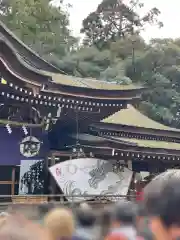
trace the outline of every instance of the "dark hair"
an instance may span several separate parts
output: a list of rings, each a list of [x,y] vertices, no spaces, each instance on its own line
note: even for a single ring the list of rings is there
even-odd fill
[[[152,231],[150,229],[146,228],[146,229],[141,230],[143,231],[138,232],[138,236],[143,237],[141,238],[147,240],[151,240],[155,239],[154,235]]]
[[[149,213],[150,214],[155,216],[159,216],[164,224],[167,226],[165,227],[170,227],[171,225],[175,225],[180,226],[180,215],[178,210],[177,212],[178,207],[180,204],[180,179],[176,178],[177,179],[172,179],[165,183],[161,189],[159,189],[159,194],[156,190],[154,193],[152,192],[148,194],[146,199],[145,200],[146,206]]]
[[[39,212],[41,215],[45,215],[46,214],[51,210],[56,207],[54,205],[53,203],[46,203],[44,204],[40,204],[38,207]]]
[[[135,225],[136,219],[136,209],[135,204],[134,204],[131,202],[119,202],[121,203],[116,204],[114,208],[112,216],[112,220],[114,220],[120,222],[121,224],[128,225]]]
[[[101,228],[100,235],[100,239],[104,239],[104,238],[108,233],[110,228],[112,213],[112,208],[108,207],[104,209],[101,213],[99,217],[99,223]]]
[[[79,225],[83,227],[91,227],[95,224],[96,220],[96,216],[95,215],[91,209],[78,209],[76,213],[76,218]]]
[[[137,207],[137,216],[140,217],[147,217],[148,213],[146,208],[144,204],[140,203],[142,204],[138,204]]]

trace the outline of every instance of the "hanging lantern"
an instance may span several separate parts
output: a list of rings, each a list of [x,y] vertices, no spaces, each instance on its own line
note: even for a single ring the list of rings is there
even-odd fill
[[[22,129],[24,133],[24,135],[28,135],[28,131],[26,127],[26,125],[25,127],[23,124]]]
[[[2,76],[1,78],[1,84],[6,85],[7,83],[7,82]]]
[[[12,130],[9,124],[6,124],[6,128],[9,134],[13,133],[12,132]]]

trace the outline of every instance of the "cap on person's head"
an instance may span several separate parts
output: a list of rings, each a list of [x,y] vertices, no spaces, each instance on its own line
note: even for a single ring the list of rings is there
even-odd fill
[[[114,207],[112,215],[112,221],[115,221],[121,223],[119,224],[128,225],[134,225],[136,221],[136,209],[135,205],[131,202],[118,202]]]

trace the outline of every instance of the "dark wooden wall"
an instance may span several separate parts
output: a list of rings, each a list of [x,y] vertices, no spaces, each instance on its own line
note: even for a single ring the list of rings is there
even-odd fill
[[[18,194],[19,184],[19,179],[20,167],[18,166],[0,166],[0,201],[2,202],[6,201],[10,201],[11,197],[7,198],[1,197],[3,195],[14,195]]]

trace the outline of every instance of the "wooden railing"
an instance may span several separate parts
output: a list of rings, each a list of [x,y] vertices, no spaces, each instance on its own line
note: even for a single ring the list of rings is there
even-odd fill
[[[5,206],[13,204],[44,204],[49,202],[55,204],[60,204],[64,205],[68,204],[76,204],[87,201],[89,204],[94,205],[99,205],[110,204],[118,201],[124,199],[133,200],[135,196],[129,196],[131,195],[126,196],[122,195],[82,195],[78,196],[54,195],[5,195],[1,195],[0,198],[0,206],[6,205]]]
[[[48,202],[48,197],[46,196],[41,195],[39,196],[29,196],[27,195],[23,196],[19,195],[15,195],[11,197],[12,201],[12,203],[19,204],[19,203],[23,204],[24,203],[29,204],[27,203],[31,204],[46,203]]]

